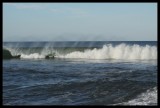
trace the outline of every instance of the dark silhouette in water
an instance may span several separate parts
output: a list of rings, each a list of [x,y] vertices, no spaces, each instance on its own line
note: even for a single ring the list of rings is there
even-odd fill
[[[21,55],[12,56],[10,51],[9,51],[5,49],[3,49],[3,59],[10,59],[15,58],[19,59]]]
[[[3,59],[19,59],[21,55],[12,56],[11,52],[5,49],[3,49]],[[45,59],[54,59],[55,53],[51,54],[49,54],[45,56]]]
[[[49,54],[45,56],[45,59],[54,59],[55,53],[51,54]]]

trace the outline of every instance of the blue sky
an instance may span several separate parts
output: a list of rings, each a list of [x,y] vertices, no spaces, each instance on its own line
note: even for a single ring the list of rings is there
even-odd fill
[[[157,3],[3,3],[3,41],[157,41]]]

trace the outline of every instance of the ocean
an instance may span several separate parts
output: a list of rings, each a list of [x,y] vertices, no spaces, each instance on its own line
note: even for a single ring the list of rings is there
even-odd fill
[[[157,105],[157,41],[78,41],[65,42],[61,41],[62,42],[3,42],[3,48],[9,51],[13,56],[20,55],[20,58],[7,59],[3,58],[3,105],[106,105],[110,106],[143,105]],[[54,54],[54,58],[48,59],[44,58],[49,54]],[[3,49],[3,55],[5,54]]]

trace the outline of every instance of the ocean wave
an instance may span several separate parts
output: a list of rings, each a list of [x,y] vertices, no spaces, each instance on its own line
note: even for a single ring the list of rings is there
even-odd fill
[[[21,54],[21,56],[19,57],[26,59],[41,59],[46,57],[43,55],[41,55],[37,53],[32,53],[34,54],[25,55],[27,54]]]
[[[94,48],[93,50],[89,49],[84,51],[85,52],[78,51],[72,52],[62,56],[61,55],[58,57],[63,58],[77,58],[94,59],[141,59],[139,60],[148,59],[146,60],[151,59],[157,59],[157,48],[154,46],[148,46],[150,45],[143,46],[135,45],[137,44],[130,46],[125,44],[121,44],[114,47],[110,44],[106,45],[105,45],[100,49]]]
[[[57,50],[51,49],[47,49],[45,48],[41,50],[43,51],[37,52],[30,52],[29,53],[30,49],[24,52],[19,49],[7,49],[14,55],[20,54],[21,56],[21,58],[28,59],[30,59],[35,58],[33,59],[45,58],[46,55],[50,53],[48,52],[55,52],[55,57],[58,58],[68,58],[85,59],[120,59],[131,60],[135,59],[140,60],[152,60],[150,59],[156,60],[157,58],[157,47],[155,46],[145,45],[147,46],[141,46],[136,44],[132,45],[128,45],[123,43],[115,46],[114,46],[111,44],[103,45],[103,47],[101,48],[86,49],[83,51],[81,51],[77,50],[65,53],[61,53]]]
[[[125,105],[157,105],[157,100],[158,102],[157,98],[157,94],[158,96],[157,91],[157,87],[152,88],[154,89],[150,89],[146,91],[147,92],[140,94],[142,95],[137,96],[137,98],[124,103],[122,104]]]

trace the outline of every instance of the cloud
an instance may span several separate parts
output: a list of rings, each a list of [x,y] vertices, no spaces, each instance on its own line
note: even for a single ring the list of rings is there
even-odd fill
[[[88,16],[89,14],[90,13],[86,10],[79,8],[74,8],[68,7],[70,8],[62,8],[64,9],[54,8],[50,9],[50,12],[55,13],[67,15],[72,16],[78,17],[81,16]]]
[[[20,3],[4,3],[5,5],[12,6],[18,9],[27,9],[38,10],[43,8],[45,7],[40,4],[35,4],[31,3],[33,4],[29,3],[22,4]]]
[[[79,17],[80,16],[85,16],[89,15],[89,13],[86,9],[73,7],[58,8],[52,7],[47,7],[51,5],[47,4],[37,3],[3,3],[4,5],[11,6],[17,9],[30,10],[38,10],[45,9],[46,11],[50,11],[51,13],[62,14],[72,16],[78,17],[77,16]]]

